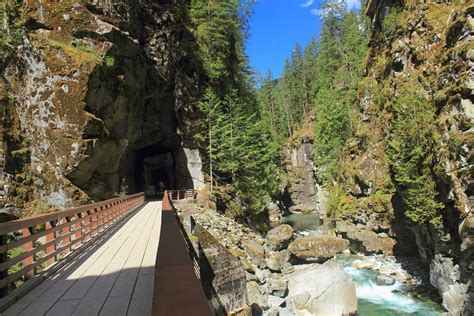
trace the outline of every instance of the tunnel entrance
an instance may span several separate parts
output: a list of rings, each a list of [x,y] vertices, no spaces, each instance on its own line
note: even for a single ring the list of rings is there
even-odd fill
[[[187,157],[184,151],[181,147],[175,148],[170,148],[157,145],[153,145],[133,152],[134,163],[133,182],[133,192],[144,192],[149,196],[160,196],[166,190],[180,190],[193,189],[194,187],[192,178],[188,169]]]
[[[143,165],[144,171],[144,184],[144,190],[148,195],[162,193],[166,189],[176,189],[176,181],[175,177],[176,171],[175,160],[173,154],[169,152],[145,158]]]

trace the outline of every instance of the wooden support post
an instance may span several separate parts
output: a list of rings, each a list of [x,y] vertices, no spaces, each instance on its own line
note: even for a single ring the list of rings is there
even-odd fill
[[[116,222],[118,215],[124,204],[124,202],[120,201],[119,201],[117,205],[113,210],[111,214],[111,220],[110,225],[112,225]]]
[[[110,227],[112,220],[112,215],[115,211],[118,205],[117,204],[119,203],[116,203],[111,209],[107,210],[107,217],[105,219],[106,224],[104,229],[106,229]]]
[[[34,258],[33,256],[29,256],[23,260],[23,267],[26,267],[30,265],[34,262]],[[33,249],[33,242],[32,241],[25,243],[23,246],[23,252],[27,252]],[[31,236],[33,228],[24,228],[23,231],[22,237],[25,238]],[[25,279],[28,279],[34,276],[34,269],[31,270],[25,273]]]
[[[118,208],[114,211],[113,216],[113,222],[114,224],[118,221],[121,216],[122,213],[125,208],[126,210],[126,202],[121,202],[118,206]]]
[[[110,211],[114,208],[114,204],[111,205],[111,206],[104,211],[104,228],[103,228],[104,230],[108,228],[109,224],[109,217]]]
[[[94,217],[94,221],[95,223],[93,225],[95,231],[96,229],[96,233],[94,234],[98,235],[99,233],[100,220],[100,216],[102,209],[102,207],[98,207],[94,209],[95,214]]]
[[[54,240],[55,236],[55,232],[53,231],[46,235],[46,243],[51,241]],[[54,252],[55,250],[55,245],[53,244],[46,248],[46,256]],[[46,231],[48,229],[54,228],[53,227],[52,223],[48,222],[45,223],[45,227]],[[47,260],[47,266],[48,266],[52,265],[55,261],[55,259],[54,257]]]
[[[0,263],[2,263],[7,262],[8,258],[8,252],[6,251],[0,254]],[[6,287],[0,288],[0,298],[1,298],[5,297],[8,293],[8,285],[4,286]],[[0,235],[0,245],[3,246],[7,244],[7,235]],[[8,269],[3,270],[5,271],[0,271],[0,280],[5,279],[8,275]]]
[[[80,213],[76,213],[75,217],[77,221],[75,225],[75,239],[77,239],[81,238],[82,234],[82,212]],[[80,246],[80,243],[76,243],[74,246],[74,248],[76,248]],[[72,248],[71,250],[73,250]]]
[[[61,229],[61,236],[63,236],[69,233],[70,231],[70,227],[64,227],[62,228]],[[65,237],[67,238],[63,238],[61,241],[62,246],[66,245],[70,243],[71,239],[70,237]],[[69,247],[63,251],[61,255],[65,256],[70,252],[71,248]],[[62,220],[63,225],[64,224],[69,223],[71,218],[67,217]]]
[[[90,221],[90,216],[89,218],[90,212],[90,210],[86,210],[83,217],[84,219],[82,223],[82,224],[84,227],[84,229],[82,233],[83,235],[87,235],[90,231],[90,226],[86,226],[88,225]],[[91,236],[84,238],[83,243],[84,243],[91,239]]]
[[[91,238],[95,237],[98,233],[97,229],[96,231],[97,223],[97,208],[94,208],[89,211],[90,217],[89,221],[91,224],[90,226]]]

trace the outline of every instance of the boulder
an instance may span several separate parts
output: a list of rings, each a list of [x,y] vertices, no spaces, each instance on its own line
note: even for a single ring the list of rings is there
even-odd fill
[[[388,267],[384,265],[382,265],[379,269],[379,273],[386,275],[394,275],[398,272],[395,269]]]
[[[275,272],[281,272],[287,263],[289,263],[290,258],[290,254],[287,250],[284,250],[280,251],[276,251],[278,252],[272,251],[266,254],[266,262],[269,269]]]
[[[394,284],[395,282],[396,281],[392,278],[388,276],[381,274],[382,275],[378,275],[376,280],[376,284],[380,286],[389,286]]]
[[[469,59],[472,61],[474,61],[474,49],[469,49],[467,53],[468,60]]]
[[[21,211],[13,206],[7,205],[4,208],[0,209],[0,223],[2,223],[10,221],[19,219],[21,214]]]
[[[265,253],[264,247],[260,244],[252,240],[247,240],[243,242],[242,241],[242,246],[245,251],[250,258],[251,261],[259,267],[262,268],[266,268]]]
[[[277,223],[281,222],[283,215],[283,213],[279,206],[276,203],[272,202],[271,201],[267,207],[267,209],[270,223],[271,222],[277,222]]]
[[[382,253],[389,256],[393,255],[393,251],[396,241],[387,235],[379,235],[371,230],[363,229],[359,228],[352,224],[342,222],[338,224],[338,231],[343,234],[345,238],[351,240],[350,247],[353,252],[361,252],[367,254],[378,253]]]
[[[268,298],[268,302],[270,307],[277,308],[285,303],[285,299],[278,296],[270,295]]]
[[[344,251],[349,245],[349,241],[343,239],[335,236],[329,236],[320,235],[316,236],[306,236],[298,238],[289,245],[288,249],[291,254],[300,259],[307,261],[323,261],[329,258],[331,258],[338,253]]]
[[[351,278],[333,259],[323,264],[312,264],[299,267],[295,272],[290,275],[288,287],[289,291],[288,296],[292,301],[294,310],[297,315],[348,315],[357,313],[357,304],[356,289],[354,283]]]
[[[253,281],[257,282],[258,281],[258,277],[254,274],[252,273],[246,272],[246,281],[248,282]]]
[[[270,294],[280,297],[285,297],[287,293],[287,287],[288,281],[280,275],[274,275],[268,280],[267,285]]]
[[[255,274],[256,270],[254,265],[246,258],[240,258],[240,260],[244,268],[248,273]]]
[[[311,213],[316,211],[318,207],[316,203],[302,203],[304,204],[299,204],[291,207],[291,212],[300,213],[304,213],[306,214]]]
[[[274,307],[267,311],[264,315],[267,316],[279,316],[280,314],[278,308],[276,308]]]
[[[293,237],[294,230],[291,226],[286,224],[282,224],[268,231],[267,236],[267,245],[275,250],[280,250],[286,248]]]
[[[272,274],[268,269],[257,269],[255,274],[258,279],[259,284],[265,284],[269,279]]]
[[[365,260],[355,260],[352,264],[352,266],[358,269],[372,269],[374,266],[376,262],[377,261],[373,258],[369,258]]]
[[[284,274],[289,274],[293,272],[294,272],[294,266],[289,262],[287,262],[283,267],[281,272]]]
[[[255,308],[254,305],[256,305],[262,309],[265,310],[269,308],[268,301],[268,300],[265,296],[261,294],[259,286],[256,282],[251,281],[247,283],[247,296],[249,305],[251,305],[253,310]]]
[[[459,283],[461,274],[459,266],[454,264],[452,258],[446,258],[439,254],[431,261],[430,268],[430,283],[439,290],[439,292],[443,300],[443,307],[448,311],[450,315],[462,315],[464,303],[469,301],[467,292],[468,288],[468,284]]]

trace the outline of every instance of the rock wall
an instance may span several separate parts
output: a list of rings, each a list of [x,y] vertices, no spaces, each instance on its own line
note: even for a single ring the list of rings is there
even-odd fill
[[[468,1],[424,1],[373,0],[368,2],[366,12],[371,21],[372,30],[366,67],[367,75],[376,91],[368,89],[361,99],[353,128],[356,132],[347,144],[347,154],[344,161],[347,197],[360,210],[344,214],[340,226],[355,225],[345,231],[366,248],[375,240],[390,238],[388,246],[395,254],[418,255],[430,270],[431,282],[439,291],[443,299],[443,305],[453,315],[468,315],[473,313],[473,263],[474,256],[472,219],[473,197],[473,118],[472,112],[474,96],[474,6]],[[434,124],[438,134],[434,140],[435,154],[433,172],[436,183],[437,198],[443,205],[442,214],[442,225],[418,224],[409,221],[403,213],[404,209],[397,191],[393,188],[386,150],[391,128],[393,113],[389,106],[379,106],[375,100],[383,93],[391,98],[403,93],[401,82],[408,79],[414,80],[419,83],[426,97],[436,108]],[[355,236],[362,231],[365,236]],[[368,231],[376,234],[370,238]],[[383,246],[377,243],[377,249]]]
[[[244,268],[241,262],[236,258],[223,246],[201,225],[197,224],[192,231],[199,241],[199,254],[202,277],[203,282],[208,284],[208,288],[211,288],[214,293],[214,296],[211,292],[210,296],[215,298],[223,308],[227,315],[240,311],[247,307],[246,277]]]
[[[474,194],[473,188],[474,102],[474,6],[468,1],[423,1],[373,0],[367,2],[366,13],[371,22],[369,48],[365,67],[366,77],[361,84],[359,102],[351,113],[352,135],[346,143],[341,160],[341,177],[334,180],[333,200],[338,200],[335,212],[331,217],[336,227],[336,232],[351,241],[350,251],[421,258],[426,271],[430,273],[432,285],[439,290],[445,308],[453,314],[473,314],[474,247],[473,210]],[[418,86],[409,87],[421,91],[435,109],[433,145],[434,159],[431,171],[436,183],[437,201],[443,205],[441,212],[442,225],[413,223],[404,213],[405,209],[400,193],[405,189],[396,186],[387,153],[392,133],[394,114],[391,101],[404,93],[403,85],[408,79]],[[290,140],[284,152],[285,165],[288,172],[288,203],[292,210],[317,210],[320,191],[313,179],[312,138],[311,124],[305,123],[294,139]],[[318,207],[324,211],[328,207]]]
[[[313,147],[312,142],[307,141],[294,145],[289,145],[283,149],[284,162],[288,177],[286,191],[287,195],[282,199],[291,212],[304,212],[302,213],[318,212],[321,218],[324,218],[326,194],[324,190],[316,182],[314,178]]]
[[[177,208],[180,221],[187,236],[192,245],[193,251],[193,257],[199,265],[199,277],[208,300],[213,307],[216,315],[245,315],[245,311],[249,310],[246,287],[246,275],[244,267],[240,260],[232,255],[232,253],[222,244],[217,236],[210,233],[207,227],[203,226],[198,219],[200,210],[194,203],[177,202],[173,204]]]
[[[3,113],[5,164],[8,186],[6,201],[22,206],[28,201],[38,208],[39,203],[60,208],[81,204],[91,199],[106,199],[121,193],[130,193],[144,190],[146,184],[144,174],[159,167],[144,170],[145,159],[165,154],[172,154],[172,172],[177,180],[172,183],[162,170],[155,172],[154,182],[166,182],[167,187],[182,188],[202,186],[201,161],[193,135],[198,127],[193,102],[199,91],[199,83],[203,80],[201,66],[195,55],[196,47],[192,36],[187,29],[186,1],[145,1],[137,2],[122,0],[107,1],[99,0],[81,2],[69,0],[59,2],[27,0],[20,9],[21,17],[28,21],[23,42],[1,76],[1,81],[14,98],[3,102],[7,104],[7,111]]]

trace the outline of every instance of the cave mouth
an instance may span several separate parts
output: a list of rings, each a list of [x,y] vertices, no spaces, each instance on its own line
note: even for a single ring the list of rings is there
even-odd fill
[[[153,145],[138,150],[134,152],[134,164],[133,183],[135,192],[144,192],[149,197],[157,197],[162,196],[164,190],[182,190],[193,189],[194,185],[188,169],[186,156],[182,147],[168,147],[157,145]]]
[[[141,182],[142,190],[149,195],[161,193],[166,189],[179,189],[176,187],[175,162],[174,155],[170,152],[151,156],[145,158],[143,164],[143,177]]]

